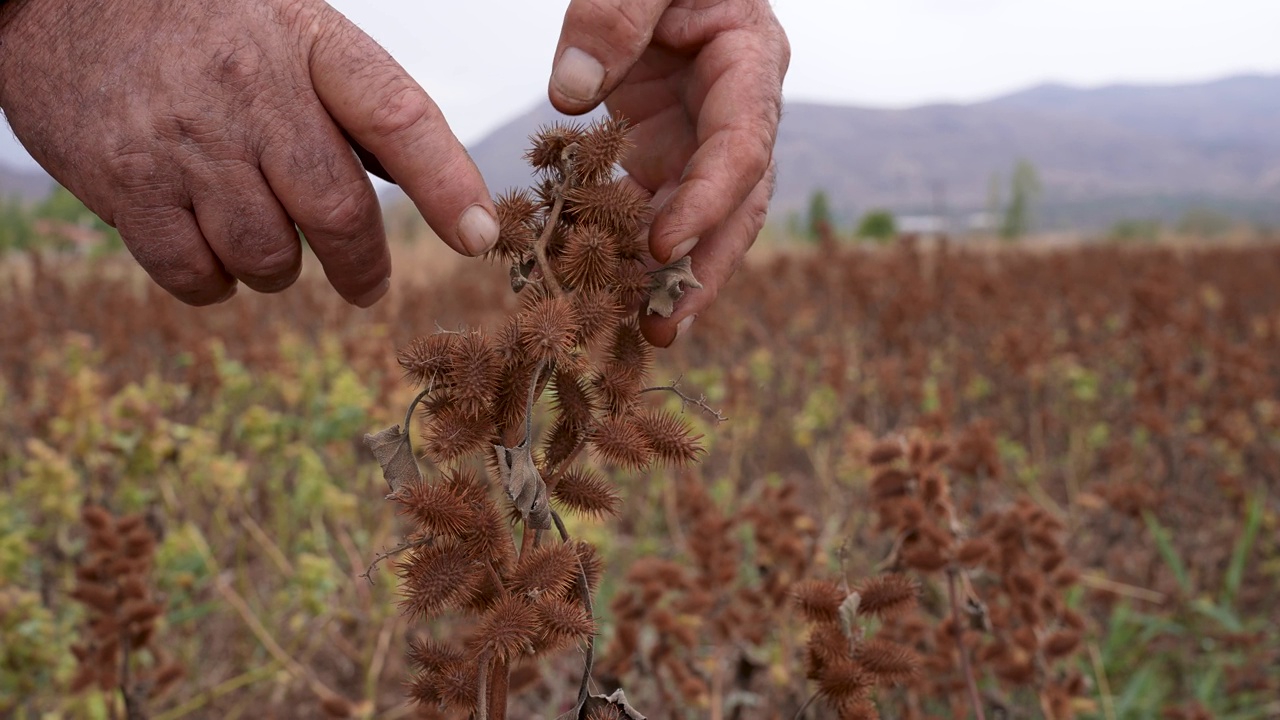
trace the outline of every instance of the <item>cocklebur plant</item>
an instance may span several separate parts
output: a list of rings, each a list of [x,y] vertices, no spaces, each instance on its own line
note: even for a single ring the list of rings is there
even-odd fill
[[[85,505],[81,514],[88,538],[84,555],[76,569],[76,585],[70,596],[85,606],[88,616],[80,641],[71,647],[78,666],[71,683],[72,692],[81,692],[95,687],[110,697],[112,717],[116,716],[113,694],[118,691],[123,703],[124,715],[131,720],[145,720],[147,702],[162,694],[183,676],[184,670],[156,639],[157,620],[165,608],[153,596],[150,580],[157,541],[155,534],[142,515],[131,515],[117,518],[101,507]],[[137,658],[146,656],[150,662],[144,664]]]
[[[395,557],[407,614],[419,621],[451,615],[456,636],[412,640],[408,656],[416,671],[408,690],[414,700],[445,715],[505,718],[511,668],[571,648],[583,649],[584,668],[574,706],[555,710],[578,718],[587,706],[596,630],[592,598],[604,568],[592,546],[570,538],[559,512],[564,509],[595,517],[620,513],[623,502],[603,471],[691,463],[702,453],[698,439],[679,415],[642,402],[645,393],[662,390],[711,412],[704,401],[687,396],[677,385],[647,386],[652,351],[639,330],[638,311],[669,315],[687,287],[700,287],[688,260],[651,271],[645,233],[651,197],[629,180],[615,178],[614,169],[630,146],[626,120],[609,116],[588,126],[559,123],[538,132],[525,158],[538,174],[533,188],[503,193],[496,202],[502,232],[489,258],[508,265],[512,290],[522,296],[522,307],[495,332],[441,329],[410,342],[397,357],[409,380],[419,388],[403,423],[366,438],[410,527],[403,543],[379,558]],[[408,426],[417,412],[422,423],[419,447],[435,470],[423,474]]]

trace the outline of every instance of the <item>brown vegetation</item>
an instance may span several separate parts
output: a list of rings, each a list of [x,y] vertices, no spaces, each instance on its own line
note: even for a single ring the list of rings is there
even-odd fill
[[[599,636],[600,660],[582,716],[623,717],[625,703],[652,718],[941,717],[982,713],[987,717],[1267,717],[1280,690],[1272,609],[1280,598],[1275,480],[1280,473],[1280,251],[1275,246],[978,252],[908,244],[877,252],[828,246],[821,255],[775,253],[748,265],[677,347],[650,358],[621,312],[589,334],[566,304],[577,294],[648,286],[620,270],[598,285],[599,269],[557,273],[561,294],[548,292],[519,255],[508,257],[527,286],[512,294],[509,274],[397,285],[385,306],[364,314],[344,306],[315,281],[272,299],[248,296],[211,310],[187,310],[127,274],[39,261],[0,295],[4,506],[0,537],[21,526],[21,543],[0,542],[6,584],[0,603],[6,653],[17,653],[10,618],[72,617],[75,556],[57,532],[87,503],[129,513],[149,507],[184,530],[162,541],[151,573],[165,611],[154,620],[188,677],[152,702],[153,714],[220,718],[249,705],[278,716],[460,714],[505,692],[511,717],[553,716],[577,707],[588,638]],[[420,447],[444,469],[387,491],[351,434],[328,434],[338,375],[362,380],[374,420],[402,423],[401,375],[423,386]],[[635,402],[646,383],[618,369],[653,360],[652,378],[684,377],[730,419],[718,425],[667,391],[661,409]],[[41,676],[26,659],[21,711],[55,708],[76,667]],[[371,587],[360,577],[371,559],[408,544],[395,561],[413,632],[394,613],[391,575]],[[546,492],[504,481],[523,440]],[[538,496],[565,510],[566,543],[540,528]],[[332,482],[307,496],[306,451],[313,451]],[[309,581],[303,555],[336,567],[335,584]],[[699,463],[673,469],[693,453],[682,440],[701,433],[707,450]],[[571,253],[568,236],[549,266],[596,252],[587,240]],[[425,314],[451,330],[417,340]],[[421,705],[405,706],[403,680],[412,676]],[[51,646],[70,649],[71,639],[50,624]],[[395,639],[422,631],[408,649],[409,668]]]

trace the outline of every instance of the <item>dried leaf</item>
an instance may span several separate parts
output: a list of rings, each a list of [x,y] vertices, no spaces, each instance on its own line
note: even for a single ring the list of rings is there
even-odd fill
[[[536,265],[536,258],[530,258],[522,261],[513,263],[510,268],[510,282],[512,290],[516,293],[520,293],[530,281],[530,277],[533,270]]]
[[[505,492],[515,505],[528,527],[545,530],[552,528],[548,498],[547,487],[534,462],[530,447],[526,444],[511,448],[494,444],[494,449]]]
[[[687,256],[650,273],[652,280],[650,287],[647,314],[657,314],[663,317],[670,317],[674,311],[674,305],[683,295],[685,291],[682,285],[692,288],[702,288],[702,285],[692,273],[691,257]]]
[[[851,592],[844,600],[839,607],[839,615],[842,629],[846,637],[852,640],[854,637],[854,631],[861,602],[861,595],[857,592]]]
[[[645,716],[640,713],[629,704],[622,688],[608,696],[602,695],[591,695],[583,705],[579,712],[579,718],[588,718],[594,712],[598,712],[607,708],[611,708],[620,711],[622,717],[628,720],[647,720]]]
[[[371,450],[382,469],[384,477],[388,483],[393,494],[403,485],[412,482],[421,482],[423,478],[421,471],[413,454],[408,435],[397,424],[376,434],[365,434],[364,443]]]

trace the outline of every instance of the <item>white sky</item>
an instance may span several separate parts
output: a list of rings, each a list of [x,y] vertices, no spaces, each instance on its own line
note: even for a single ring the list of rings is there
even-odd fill
[[[1187,82],[1246,72],[1280,72],[1280,0],[777,0],[773,6],[792,42],[793,58],[785,89],[789,99],[897,107],[936,101],[974,101],[1050,80],[1090,86],[1118,82]],[[434,96],[464,142],[476,140],[543,97],[566,1],[562,0],[469,0],[465,2],[425,2],[409,0],[331,0],[332,4],[385,45]]]
[[[1090,86],[1120,82],[1184,83],[1246,72],[1280,73],[1280,0],[777,0],[774,8],[792,40],[793,59],[785,90],[788,99],[879,106],[903,106],[930,102],[979,100],[1047,81]],[[331,0],[332,4],[388,48],[435,98],[463,142],[473,142],[543,98],[566,0],[467,0],[463,2],[408,0]],[[19,160],[21,150],[0,141],[0,159]]]

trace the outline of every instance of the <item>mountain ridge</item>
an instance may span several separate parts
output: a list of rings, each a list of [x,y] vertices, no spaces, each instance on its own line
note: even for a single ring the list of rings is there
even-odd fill
[[[1218,209],[1244,219],[1280,225],[1280,82],[1280,75],[1244,74],[1198,83],[1156,85],[1127,83],[1088,88],[1047,82],[976,103],[935,103],[906,108],[884,108],[791,101],[785,105],[775,153],[779,171],[771,212],[776,219],[805,209],[813,191],[825,191],[838,221],[847,223],[871,208],[885,208],[900,214],[929,213],[941,208],[953,215],[988,209],[993,181],[1004,183],[1020,158],[1036,165],[1044,190],[1037,210],[1043,226],[1097,228],[1126,216],[1171,219],[1190,208]],[[493,193],[528,185],[532,175],[521,160],[530,136],[540,125],[564,118],[544,100],[468,147]],[[0,196],[34,200],[48,193],[54,182],[41,171],[0,165]],[[386,205],[405,199],[397,187],[380,191]]]
[[[1138,208],[1157,207],[1155,214],[1170,215],[1188,207],[1206,206],[1269,222],[1280,222],[1280,113],[1280,75],[1242,75],[1201,83],[1178,85],[1115,85],[1086,89],[1050,82],[974,104],[934,103],[899,110],[795,101],[786,104],[775,151],[779,172],[772,214],[802,211],[814,190],[825,190],[839,219],[848,222],[866,209],[884,207],[899,213],[928,212],[941,205],[953,212],[979,211],[989,206],[992,178],[1007,178],[1016,161],[1024,158],[1036,166],[1042,179],[1044,216],[1059,223],[1098,227],[1124,215],[1123,199],[1131,199]],[[528,183],[529,173],[519,161],[529,136],[539,125],[562,117],[544,102],[469,147],[472,155],[494,192]]]

